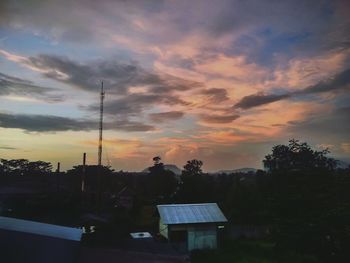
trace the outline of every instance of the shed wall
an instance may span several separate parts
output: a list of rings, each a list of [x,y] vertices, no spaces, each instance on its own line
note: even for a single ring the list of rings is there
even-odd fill
[[[216,226],[212,226],[214,227],[203,228],[191,227],[188,230],[188,250],[191,251],[195,249],[216,249],[217,247],[217,235]]]
[[[168,225],[164,224],[162,220],[160,218],[159,223],[159,233],[164,237],[167,239],[168,239]]]

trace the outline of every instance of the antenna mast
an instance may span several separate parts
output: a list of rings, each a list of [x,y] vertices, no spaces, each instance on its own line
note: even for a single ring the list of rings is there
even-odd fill
[[[99,130],[99,137],[98,154],[98,165],[101,166],[102,164],[102,148],[103,124],[103,102],[105,94],[103,86],[103,80],[101,83],[100,101],[100,113]]]

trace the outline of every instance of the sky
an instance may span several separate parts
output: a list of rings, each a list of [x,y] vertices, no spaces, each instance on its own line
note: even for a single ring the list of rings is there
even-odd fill
[[[59,161],[64,170],[81,163],[83,152],[87,153],[88,164],[97,164],[99,94],[102,80],[105,88],[103,164],[110,165],[116,170],[139,171],[151,165],[153,156],[161,156],[163,162],[183,166],[187,160],[196,159],[202,160],[205,171],[251,167],[262,168],[262,160],[274,145],[287,143],[293,138],[308,142],[315,150],[329,149],[333,157],[346,162],[350,160],[350,1],[302,0],[267,1],[255,0],[213,0],[105,1],[1,0],[0,5],[0,158],[11,159],[20,158],[49,161],[55,165]]]

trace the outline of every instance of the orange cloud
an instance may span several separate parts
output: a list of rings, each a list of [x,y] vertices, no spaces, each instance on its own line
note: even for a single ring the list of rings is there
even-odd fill
[[[196,65],[195,68],[200,72],[209,75],[216,75],[220,76],[224,78],[231,78],[236,81],[240,81],[248,83],[253,82],[258,82],[262,80],[267,73],[267,71],[263,68],[254,63],[249,63],[244,56],[226,56],[220,53],[219,55],[209,59],[203,63]],[[254,78],[252,78],[252,74],[254,71]]]
[[[214,131],[210,132],[205,132],[204,134],[198,135],[193,135],[192,138],[198,139],[205,144],[211,143],[220,144],[230,144],[239,142],[244,141],[249,139],[253,139],[253,136],[246,134],[248,135],[241,135],[234,131]]]
[[[265,83],[267,87],[280,87],[291,90],[295,90],[302,89],[308,86],[313,85],[330,77],[344,69],[345,64],[350,54],[350,50],[343,50],[339,51],[334,51],[323,54],[309,58],[294,58],[289,61],[286,69],[279,68],[275,70],[274,74],[274,80]]]
[[[342,149],[344,153],[350,153],[350,143],[342,143],[341,145],[341,149]]]

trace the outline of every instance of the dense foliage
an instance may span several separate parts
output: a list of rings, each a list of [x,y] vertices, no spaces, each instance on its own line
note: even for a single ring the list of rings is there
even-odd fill
[[[318,261],[331,262],[340,262],[350,255],[345,245],[350,243],[350,198],[349,190],[350,184],[350,178],[349,169],[336,169],[336,160],[327,157],[328,151],[313,151],[307,143],[300,143],[295,140],[291,140],[288,145],[279,145],[274,147],[271,154],[267,155],[264,160],[264,165],[269,168],[268,173],[261,178],[260,190],[267,205],[266,209],[273,227],[273,236],[279,248],[284,249],[294,248],[299,252],[318,256]]]
[[[16,159],[12,160],[0,159],[0,175],[25,175],[23,176],[32,175],[46,175],[50,174],[52,170],[52,166],[51,163],[42,161],[35,161],[31,162],[26,159]]]

